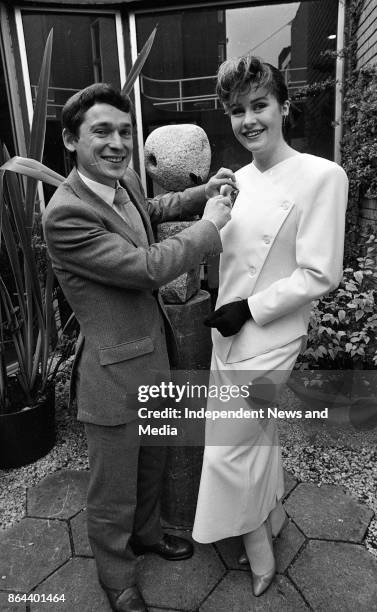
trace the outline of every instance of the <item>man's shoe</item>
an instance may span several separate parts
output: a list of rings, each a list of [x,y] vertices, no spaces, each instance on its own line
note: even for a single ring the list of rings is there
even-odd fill
[[[148,612],[144,601],[137,587],[133,586],[127,588],[121,591],[106,588],[102,585],[110,603],[112,610],[116,612]]]
[[[141,555],[145,553],[150,552],[157,554],[167,560],[184,560],[190,558],[193,554],[193,545],[186,539],[170,534],[163,534],[162,538],[157,543],[150,545],[139,544],[134,542],[130,544],[135,555]]]

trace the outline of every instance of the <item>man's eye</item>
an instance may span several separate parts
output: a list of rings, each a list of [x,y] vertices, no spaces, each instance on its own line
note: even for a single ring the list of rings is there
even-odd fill
[[[130,138],[132,134],[131,130],[125,130],[120,132],[121,137],[126,138]]]
[[[107,134],[107,130],[101,129],[96,129],[95,132],[95,134],[102,136],[106,135]]]

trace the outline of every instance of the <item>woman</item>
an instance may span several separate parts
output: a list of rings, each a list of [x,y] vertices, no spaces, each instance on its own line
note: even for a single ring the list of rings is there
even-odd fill
[[[312,300],[317,299],[338,286],[342,275],[344,228],[348,183],[345,173],[337,164],[322,158],[297,152],[284,139],[283,128],[289,113],[288,91],[280,71],[249,54],[238,59],[224,62],[218,72],[217,93],[229,116],[235,137],[252,155],[253,161],[235,173],[239,190],[232,212],[232,219],[221,232],[223,247],[220,263],[219,293],[216,309],[206,322],[213,328],[212,383],[219,385],[235,385],[242,390],[234,405],[246,409],[252,407],[253,418],[206,420],[206,444],[193,535],[195,540],[206,543],[241,534],[252,572],[254,596],[260,596],[272,582],[276,569],[272,546],[272,535],[277,535],[287,518],[281,503],[284,490],[283,473],[276,422],[268,408],[273,406],[281,387],[286,381],[305,342]],[[207,409],[218,410],[218,400],[209,399]]]

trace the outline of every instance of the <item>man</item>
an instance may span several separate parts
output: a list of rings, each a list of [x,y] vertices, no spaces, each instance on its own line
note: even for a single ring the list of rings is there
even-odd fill
[[[135,584],[136,555],[150,551],[170,560],[190,558],[193,546],[184,539],[161,533],[159,499],[165,459],[164,447],[140,446],[137,428],[137,387],[153,378],[154,373],[168,370],[169,364],[165,334],[171,338],[169,325],[157,289],[199,263],[205,257],[221,252],[220,230],[230,218],[229,199],[219,195],[220,186],[234,186],[234,174],[222,168],[206,185],[146,201],[137,173],[128,168],[132,153],[134,115],[130,100],[106,84],[93,84],[69,98],[62,112],[64,145],[75,158],[76,166],[51,199],[43,218],[45,236],[54,269],[64,292],[80,323],[81,337],[74,367],[78,405],[78,418],[85,423],[90,465],[90,479],[87,505],[89,538],[96,562],[100,582],[106,592],[113,610],[120,612],[137,612],[147,609]],[[175,236],[155,245],[151,224],[201,213],[204,209],[202,219]]]

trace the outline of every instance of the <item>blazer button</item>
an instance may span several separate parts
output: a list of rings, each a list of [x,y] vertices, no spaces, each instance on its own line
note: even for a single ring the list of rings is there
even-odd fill
[[[249,276],[253,277],[254,275],[255,277],[256,272],[256,268],[254,266],[250,266],[249,271]]]
[[[271,240],[270,236],[266,235],[263,236],[263,241],[266,245],[270,244]]]
[[[286,201],[283,201],[282,205],[281,205],[284,210],[288,210],[289,206],[290,206],[290,202],[288,200],[284,200]]]

